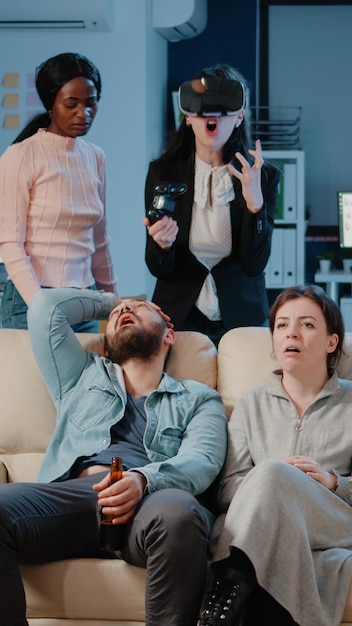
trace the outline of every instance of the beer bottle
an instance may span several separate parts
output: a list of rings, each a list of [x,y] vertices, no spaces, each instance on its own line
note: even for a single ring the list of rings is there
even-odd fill
[[[120,524],[116,525],[112,524],[112,516],[101,512],[100,531],[100,547],[105,550],[114,551],[122,550],[125,538],[126,524]],[[113,457],[112,459],[110,473],[110,485],[121,479],[123,470],[122,461],[121,457]]]

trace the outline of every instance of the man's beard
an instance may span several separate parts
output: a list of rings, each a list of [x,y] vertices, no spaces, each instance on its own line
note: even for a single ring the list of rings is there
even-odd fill
[[[161,321],[154,323],[150,329],[144,330],[132,325],[122,327],[112,338],[105,337],[105,346],[108,356],[112,362],[122,365],[128,360],[132,359],[136,359],[144,361],[148,361],[159,353],[163,340],[163,332],[165,329],[165,323]]]

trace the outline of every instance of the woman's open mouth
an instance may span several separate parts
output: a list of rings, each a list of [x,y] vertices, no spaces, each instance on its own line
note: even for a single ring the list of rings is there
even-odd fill
[[[216,131],[217,129],[217,121],[213,119],[209,119],[208,121],[207,119],[206,127],[208,131],[212,133]]]

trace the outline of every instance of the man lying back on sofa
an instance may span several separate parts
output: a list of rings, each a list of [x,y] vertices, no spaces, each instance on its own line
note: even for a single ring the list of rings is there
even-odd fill
[[[99,508],[112,515],[117,524],[127,524],[125,544],[121,551],[115,555],[136,566],[147,567],[146,622],[147,626],[196,626],[206,577],[208,536],[213,516],[196,498],[212,484],[223,464],[226,450],[226,414],[219,394],[205,385],[189,380],[177,381],[164,373],[165,357],[176,339],[170,319],[153,303],[131,299],[118,301],[112,293],[67,288],[40,290],[33,299],[28,314],[28,324],[34,354],[57,411],[57,424],[40,469],[38,483],[13,483],[0,486],[0,624],[10,626],[27,625],[24,593],[18,563],[39,563],[75,557],[96,557],[102,554],[99,547]],[[107,318],[104,356],[85,352],[69,325],[83,320]],[[113,456],[121,456],[124,464],[123,478],[110,486],[108,470]]]

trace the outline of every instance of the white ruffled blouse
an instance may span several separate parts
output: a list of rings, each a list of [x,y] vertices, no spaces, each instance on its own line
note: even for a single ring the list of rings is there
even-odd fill
[[[215,282],[210,272],[212,268],[231,253],[231,238],[230,203],[235,197],[231,176],[226,165],[215,167],[202,161],[195,155],[195,188],[189,242],[191,251],[196,257],[209,271],[198,298],[196,305],[202,313],[211,320],[217,320],[221,319]]]

